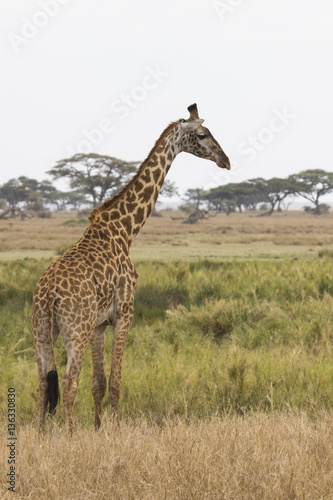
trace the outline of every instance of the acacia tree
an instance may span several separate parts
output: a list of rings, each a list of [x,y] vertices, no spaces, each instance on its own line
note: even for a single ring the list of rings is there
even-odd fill
[[[245,209],[255,210],[258,203],[266,201],[266,198],[258,185],[255,181],[246,181],[238,183],[231,183],[211,189],[206,195],[206,198],[213,207],[220,212],[225,212],[228,216],[230,212],[235,211],[237,206],[240,213]]]
[[[194,208],[192,209],[199,210],[203,200],[202,198],[203,194],[204,193],[202,188],[190,188],[185,192],[184,196],[184,200]]]
[[[185,204],[178,206],[179,209],[187,214],[187,220],[195,221],[199,219],[203,219],[209,217],[209,200],[207,209],[201,208],[201,205],[207,200],[206,193],[202,188],[189,188],[184,194],[183,200],[185,201]]]
[[[321,169],[309,169],[296,174],[291,175],[288,179],[294,184],[294,188],[297,193],[315,205],[313,212],[315,214],[320,215],[322,212],[320,201],[321,197],[333,191],[333,172],[328,172]]]
[[[258,203],[259,203],[263,200],[255,184],[245,181],[244,182],[227,184],[225,187],[235,201],[236,206],[241,214],[243,210],[243,206],[246,209],[250,208],[255,209]]]
[[[249,183],[252,183],[255,187],[257,191],[261,196],[263,201],[267,203],[270,207],[270,209],[262,215],[270,215],[274,212],[276,205],[279,212],[281,209],[281,203],[289,196],[295,194],[295,185],[290,179],[274,178],[268,180],[261,178],[249,180]]]
[[[178,188],[174,182],[167,179],[166,179],[163,184],[162,188],[159,194],[159,196],[163,197],[170,198],[174,196],[178,196],[179,194]]]
[[[219,212],[224,212],[228,215],[235,210],[237,203],[235,195],[231,187],[231,183],[226,185],[217,187],[209,190],[208,192],[204,193],[204,200],[208,201],[208,205],[209,209],[212,207]]]
[[[73,209],[78,210],[82,204],[90,204],[86,196],[75,190],[73,191],[61,191],[55,188],[51,182],[47,180],[45,180],[38,184],[38,190],[41,195],[44,205],[55,205],[57,208],[57,210],[66,210],[67,206],[72,206]]]
[[[0,215],[0,218],[4,218],[9,215],[9,216],[14,217],[18,215],[24,216],[30,210],[39,211],[42,207],[41,198],[38,192],[38,180],[28,178],[24,176],[22,176],[17,179],[14,178],[9,180],[0,187],[0,198],[4,200],[2,204],[2,211]]]
[[[3,210],[1,214],[2,219],[10,213],[11,216],[15,216],[16,211],[21,203],[26,201],[27,194],[23,186],[18,180],[13,178],[3,184],[0,188],[0,198],[4,200],[3,206]]]
[[[257,205],[265,200],[264,196],[256,182],[248,181],[242,181],[244,182],[227,184],[225,187],[227,190],[233,197],[238,208],[240,213],[243,211],[242,208],[253,210],[256,210]]]
[[[201,188],[189,188],[184,194],[184,198],[185,204],[178,207],[187,213],[189,218],[204,218],[204,212],[199,206],[202,205],[204,192]]]
[[[89,154],[77,154],[69,158],[58,161],[56,166],[47,172],[55,179],[67,178],[71,188],[82,194],[90,197],[93,205],[95,207],[102,203],[105,199],[110,197],[121,189],[128,181],[131,173],[135,171],[140,162],[128,162],[112,157],[91,153]]]

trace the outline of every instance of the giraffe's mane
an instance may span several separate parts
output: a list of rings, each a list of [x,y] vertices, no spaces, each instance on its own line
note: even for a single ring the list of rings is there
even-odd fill
[[[89,216],[90,223],[94,223],[99,215],[105,210],[108,210],[115,204],[123,197],[125,191],[129,188],[136,182],[142,171],[145,167],[150,158],[156,149],[170,133],[178,122],[178,121],[169,124],[158,139],[147,157],[142,163],[135,174],[133,178],[124,186],[120,192],[104,202],[98,207],[93,210]]]

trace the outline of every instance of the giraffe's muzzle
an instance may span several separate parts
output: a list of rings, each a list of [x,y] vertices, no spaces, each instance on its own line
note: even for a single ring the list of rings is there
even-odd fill
[[[223,160],[219,161],[216,162],[217,166],[221,168],[226,168],[224,169],[230,170],[231,167],[229,158],[226,155],[225,158]]]

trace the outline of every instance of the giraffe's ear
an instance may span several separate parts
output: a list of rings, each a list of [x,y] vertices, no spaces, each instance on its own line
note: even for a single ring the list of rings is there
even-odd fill
[[[202,119],[197,118],[199,119],[185,121],[181,121],[180,124],[183,131],[186,132],[195,131],[198,127],[199,129],[200,125],[205,121]]]

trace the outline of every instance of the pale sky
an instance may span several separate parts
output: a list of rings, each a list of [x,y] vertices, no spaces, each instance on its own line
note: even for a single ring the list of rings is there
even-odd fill
[[[2,0],[0,4],[1,50],[2,71],[0,100],[1,106],[1,152],[0,185],[11,178],[23,175],[41,180],[47,178],[46,173],[59,160],[77,152],[93,151],[127,160],[143,160],[170,121],[188,117],[187,106],[195,102],[205,123],[231,160],[230,172],[219,169],[211,162],[183,153],[177,157],[167,177],[183,190],[196,187],[210,188],[222,184],[258,177],[284,177],[308,168],[333,169],[331,154],[333,123],[333,2],[328,0],[171,0],[162,2],[154,0],[15,0]]]

